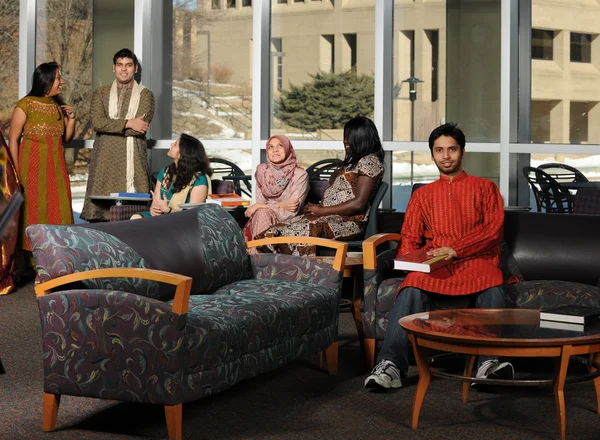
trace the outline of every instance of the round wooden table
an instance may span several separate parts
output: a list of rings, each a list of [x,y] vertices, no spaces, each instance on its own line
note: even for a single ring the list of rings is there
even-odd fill
[[[417,429],[420,410],[432,375],[462,381],[463,385],[463,402],[467,401],[470,383],[487,383],[497,385],[529,386],[534,385],[553,385],[558,415],[560,438],[564,440],[566,436],[566,423],[564,393],[565,383],[593,380],[597,401],[597,411],[600,415],[600,371],[598,367],[600,360],[600,323],[586,326],[584,331],[574,331],[540,327],[539,310],[519,309],[460,309],[458,310],[444,310],[414,314],[400,319],[399,324],[407,331],[414,350],[419,376],[414,402],[412,417],[412,428]],[[471,377],[475,359],[478,355],[524,357],[554,357],[557,361],[556,376],[551,380],[518,380],[478,379]],[[429,354],[433,350],[467,355],[463,376],[439,371],[430,367]],[[567,370],[570,358],[577,355],[590,355],[588,366],[590,373],[582,376],[567,378]]]

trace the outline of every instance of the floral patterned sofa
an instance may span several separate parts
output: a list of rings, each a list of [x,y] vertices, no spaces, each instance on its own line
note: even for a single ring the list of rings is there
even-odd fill
[[[346,244],[323,239],[282,237],[252,242],[248,246],[270,243],[307,242],[333,248],[336,252],[333,262],[321,258],[311,259],[286,255],[248,255],[241,230],[232,217],[218,205],[205,205],[197,209],[141,220],[78,226],[32,225],[27,230],[41,283],[36,289],[42,326],[44,379],[44,431],[55,430],[60,395],[70,395],[159,404],[165,406],[169,439],[182,438],[182,404],[227,389],[240,381],[277,368],[293,360],[325,350],[329,374],[337,374],[337,343],[338,309]]]
[[[504,240],[501,247],[501,268],[503,272],[507,297],[507,307],[544,309],[566,304],[576,304],[600,308],[600,260],[597,253],[600,248],[600,215],[553,214],[505,211]],[[401,272],[393,270],[393,259],[397,250],[384,248],[389,242],[401,240],[398,232],[374,235],[363,243],[364,267],[364,299],[361,308],[365,338],[364,342],[367,365],[373,367],[377,342],[384,339],[390,313],[402,279]],[[449,297],[445,301],[434,304],[435,309],[473,307],[464,297]],[[394,229],[399,232],[402,226],[403,212],[386,218],[386,230]]]

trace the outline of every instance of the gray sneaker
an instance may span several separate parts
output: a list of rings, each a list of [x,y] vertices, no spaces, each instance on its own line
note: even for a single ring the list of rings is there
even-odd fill
[[[479,366],[475,378],[497,379],[501,379],[510,380],[514,379],[514,368],[512,364],[508,362],[501,362],[497,359],[492,359],[485,361]],[[471,385],[476,385],[475,383]]]
[[[383,389],[398,388],[402,386],[401,379],[401,373],[396,364],[388,360],[381,360],[374,368],[370,376],[367,377],[364,383],[365,388]]]

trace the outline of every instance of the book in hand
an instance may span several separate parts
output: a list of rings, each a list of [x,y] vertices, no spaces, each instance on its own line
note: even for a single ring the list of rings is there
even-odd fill
[[[213,203],[218,204],[222,206],[245,206],[250,204],[250,200],[242,198],[241,196],[235,193],[224,193],[222,194],[208,194],[206,199],[206,203]]]
[[[567,305],[541,311],[540,312],[540,323],[542,320],[549,321],[553,321],[573,323],[582,325],[600,317],[600,308],[589,307],[574,305]]]
[[[445,259],[449,256],[446,254],[433,257],[429,255],[423,250],[417,250],[394,259],[394,269],[397,269],[407,271],[415,271],[429,273],[433,272],[443,267],[452,262],[452,259]]]
[[[539,327],[542,328],[556,329],[560,330],[581,332],[585,331],[585,325],[581,324],[566,322],[553,321],[545,320],[540,320],[540,324]]]
[[[150,194],[146,193],[142,193],[124,192],[111,192],[110,195],[112,197],[120,197],[141,198],[148,199],[150,198]]]

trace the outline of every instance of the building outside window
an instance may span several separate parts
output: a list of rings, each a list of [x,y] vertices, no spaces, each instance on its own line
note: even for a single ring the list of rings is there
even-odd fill
[[[531,51],[531,55],[532,59],[547,60],[553,60],[553,46],[554,32],[550,30],[532,29],[531,38],[532,46]]]
[[[571,62],[591,63],[591,53],[592,35],[590,34],[571,32],[570,57]]]

